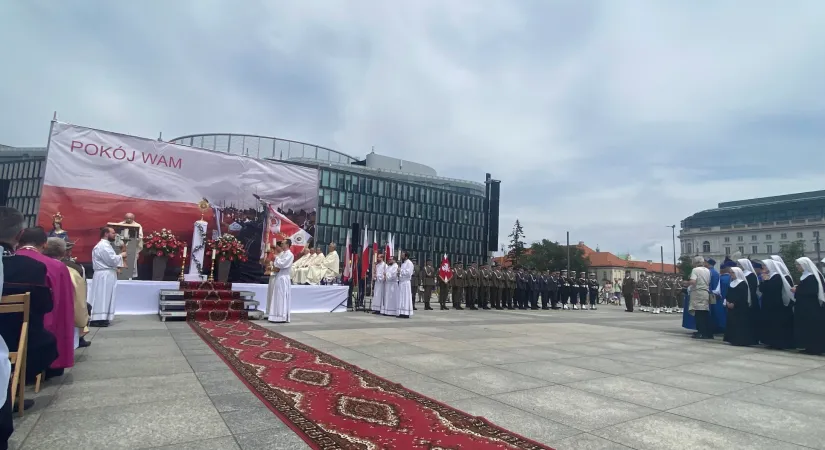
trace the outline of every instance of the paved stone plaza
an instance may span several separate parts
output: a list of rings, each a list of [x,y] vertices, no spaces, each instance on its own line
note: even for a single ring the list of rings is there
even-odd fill
[[[627,314],[620,307],[608,306],[596,311],[418,311],[410,321],[357,313],[295,315],[291,324],[272,327],[284,334],[431,397],[558,449],[764,449],[825,448],[825,358],[754,348],[733,348],[722,343],[691,340],[676,315]],[[161,448],[202,450],[305,449],[309,447],[270,412],[184,322],[161,323],[155,316],[118,317],[113,327],[94,331],[91,347],[78,353],[78,365],[59,380],[50,381],[36,398],[37,406],[17,422],[11,448],[28,450]]]

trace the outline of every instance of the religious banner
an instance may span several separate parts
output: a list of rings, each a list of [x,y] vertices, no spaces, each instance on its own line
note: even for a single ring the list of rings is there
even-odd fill
[[[291,239],[291,245],[290,249],[297,260],[301,252],[307,245],[311,235],[281,213],[270,204],[267,205],[266,223],[264,227],[264,233],[262,241],[264,247],[268,246],[270,249],[275,246],[277,242],[286,239]],[[271,254],[270,259],[274,258]]]
[[[439,277],[447,284],[453,275],[450,265],[449,260],[445,252],[439,270]]]
[[[51,230],[52,216],[59,211],[65,218],[63,226],[77,242],[72,252],[80,262],[89,262],[92,248],[99,240],[99,228],[110,222],[120,222],[126,213],[132,213],[147,233],[165,228],[169,229],[180,238],[187,239],[192,235],[192,223],[202,216],[197,204],[205,198],[211,206],[224,209],[224,220],[232,210],[233,224],[240,235],[247,228],[261,238],[261,222],[254,226],[256,211],[260,204],[254,196],[279,207],[292,223],[307,223],[309,227],[314,220],[318,194],[318,173],[316,169],[196,148],[62,123],[54,121],[49,143],[39,215],[39,225]],[[210,235],[216,228],[215,208],[205,213]],[[254,259],[259,250],[255,248],[249,256]]]

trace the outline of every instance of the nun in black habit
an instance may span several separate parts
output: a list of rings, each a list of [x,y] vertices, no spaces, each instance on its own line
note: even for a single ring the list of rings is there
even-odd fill
[[[743,270],[738,267],[732,267],[730,270],[731,279],[726,298],[727,316],[727,322],[724,337],[724,341],[736,346],[746,346],[754,344],[753,331],[751,323],[750,305],[753,300],[751,296],[751,290],[744,274]]]
[[[793,295],[789,283],[781,273],[775,261],[771,259],[761,261],[768,272],[763,274],[763,281],[760,286],[762,294],[761,315],[761,328],[759,332],[761,341],[769,347],[777,349],[790,349],[795,348],[794,341],[794,318],[792,301]]]
[[[759,334],[761,317],[760,294],[759,288],[760,284],[759,279],[760,272],[763,268],[762,264],[757,261],[752,261],[746,258],[736,260],[742,270],[748,285],[750,298],[749,303],[749,311],[748,318],[751,331],[751,335],[753,340],[752,345],[760,344]]]
[[[795,296],[795,334],[797,346],[802,349],[804,353],[819,355],[825,352],[825,292],[822,287],[825,282],[822,274],[811,259],[802,257],[795,261],[802,272],[799,285],[793,288]]]

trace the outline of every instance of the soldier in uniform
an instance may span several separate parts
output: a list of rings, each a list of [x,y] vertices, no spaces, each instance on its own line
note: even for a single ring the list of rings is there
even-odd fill
[[[435,275],[436,277],[435,269],[433,268],[431,259],[427,259],[426,262],[425,267],[421,269],[419,277],[423,287],[423,297],[425,308],[425,310],[431,310],[433,309],[430,304],[432,291],[435,287]]]
[[[585,310],[588,309],[588,304],[587,297],[589,289],[589,284],[586,272],[580,270],[579,275],[577,282],[579,286],[579,302],[581,310]]]
[[[481,300],[481,305],[482,309],[486,310],[490,310],[490,292],[492,284],[492,272],[490,269],[489,265],[485,264],[481,270],[480,277],[480,289],[479,296]]]
[[[515,309],[525,309],[523,305],[526,301],[528,285],[528,278],[523,269],[524,268],[518,268],[516,275],[515,303]]]
[[[570,309],[578,310],[579,308],[578,301],[579,289],[577,273],[576,271],[570,271],[568,278],[570,282],[569,291],[569,299]]]
[[[659,277],[654,274],[648,278],[648,291],[650,294],[650,302],[651,312],[655,314],[659,314],[661,305],[661,283]]]
[[[540,274],[539,281],[539,285],[541,293],[541,309],[546,310],[550,309],[548,305],[549,305],[550,301],[550,292],[549,288],[550,284],[550,275],[549,271],[545,271]]]
[[[599,290],[600,284],[596,277],[596,273],[590,273],[590,277],[588,281],[590,310],[596,310],[598,306],[596,306],[599,294]]]
[[[477,310],[479,286],[479,281],[480,273],[476,262],[472,262],[470,268],[466,271],[465,278],[465,301],[467,309]]]
[[[539,277],[535,269],[531,269],[529,275],[529,283],[528,287],[529,297],[529,305],[530,309],[535,310],[539,309],[538,306],[538,297],[540,293]],[[526,310],[527,305],[525,305]]]
[[[516,274],[512,267],[507,268],[505,275],[506,277],[505,288],[503,292],[502,307],[510,310],[514,310],[514,299],[516,283]]]
[[[450,310],[446,305],[447,300],[449,295],[450,286],[450,282],[446,282],[438,275],[439,298],[440,310]]]
[[[452,304],[454,309],[459,310],[463,310],[461,305],[465,283],[464,279],[465,273],[461,263],[457,263],[452,270],[453,276],[450,282],[452,290]]]
[[[553,271],[548,282],[551,304],[551,309],[559,309],[559,293],[560,279],[558,271]]]
[[[671,313],[672,294],[673,286],[673,281],[671,276],[664,276],[661,283],[662,295],[662,301],[664,308],[663,312],[667,314]]]
[[[570,283],[567,270],[561,270],[561,275],[559,278],[559,300],[562,304],[562,309],[569,310],[568,299],[569,297]]]
[[[637,289],[639,293],[639,299],[640,309],[644,312],[650,311],[650,299],[649,281],[644,273],[642,273],[639,280],[637,284]]]
[[[621,292],[624,299],[627,312],[633,312],[634,308],[634,292],[636,292],[636,281],[632,278],[629,270],[625,272],[625,277],[622,283],[621,288]]]
[[[500,267],[496,266],[492,268],[492,283],[493,285],[491,289],[492,304],[492,308],[498,310],[502,310],[502,301],[505,284],[506,279]]]

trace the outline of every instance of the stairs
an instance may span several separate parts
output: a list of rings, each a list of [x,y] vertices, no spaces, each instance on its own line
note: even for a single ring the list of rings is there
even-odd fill
[[[216,321],[261,319],[265,313],[256,309],[259,303],[254,297],[254,292],[246,291],[233,291],[231,283],[203,281],[187,282],[189,281],[181,281],[178,289],[172,290],[161,290],[159,301],[159,318],[164,322],[169,318],[183,318],[187,320],[206,321]]]

